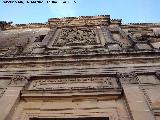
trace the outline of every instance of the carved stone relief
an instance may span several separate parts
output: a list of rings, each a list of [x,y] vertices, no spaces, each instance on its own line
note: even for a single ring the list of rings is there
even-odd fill
[[[119,79],[122,84],[137,84],[138,82],[137,76],[136,73],[132,72],[128,73],[118,73],[117,75]]]
[[[105,37],[102,33],[101,29],[97,27],[76,27],[72,28],[58,28],[55,33],[51,40],[50,41],[47,47],[49,48],[46,50],[46,54],[57,55],[66,55],[71,54],[78,55],[95,54],[99,54],[108,53],[108,51],[105,47],[105,43],[107,42],[103,39]],[[109,35],[108,37],[110,37]]]
[[[98,78],[94,77],[96,78],[76,78],[60,79],[56,79],[40,80],[35,80],[31,82],[31,84],[28,89],[31,90],[80,90],[91,89],[95,90],[104,89],[114,88],[118,88],[118,84],[117,83],[116,78],[108,77],[96,77]]]
[[[93,45],[97,44],[96,33],[96,29],[94,28],[63,28],[59,34],[59,35],[56,36],[59,38],[56,38],[54,43],[53,46],[68,46],[83,45]]]
[[[25,76],[17,76],[19,75],[12,77],[11,80],[10,86],[21,86],[21,87],[25,86],[28,82],[28,80],[29,78]]]

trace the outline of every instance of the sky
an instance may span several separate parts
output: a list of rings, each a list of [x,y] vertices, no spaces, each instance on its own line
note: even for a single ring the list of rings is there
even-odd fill
[[[56,18],[80,16],[86,16],[107,15],[111,15],[112,20],[113,19],[122,19],[123,24],[132,23],[137,23],[141,22],[146,23],[160,23],[160,0],[67,0],[65,1],[68,3],[62,3],[66,0],[51,0],[49,1],[57,1],[57,3],[47,3],[48,0],[28,0],[28,4],[26,0],[20,0],[18,1],[23,1],[23,3],[15,3],[16,0],[12,0],[14,1],[14,3],[6,3],[2,2],[7,0],[0,0],[0,21],[14,21],[12,22],[16,24],[29,23],[43,23],[48,21],[48,18]],[[31,3],[31,1],[44,1],[40,4],[41,3]]]

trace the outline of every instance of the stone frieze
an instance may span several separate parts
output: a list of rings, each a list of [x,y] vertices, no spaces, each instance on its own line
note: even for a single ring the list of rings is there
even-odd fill
[[[86,90],[84,89],[90,90],[88,89],[97,90],[102,90],[106,89],[119,88],[118,84],[117,83],[116,78],[112,77],[95,77],[93,78],[75,78],[59,79],[55,79],[39,80],[33,80],[30,85],[28,89],[31,90]]]

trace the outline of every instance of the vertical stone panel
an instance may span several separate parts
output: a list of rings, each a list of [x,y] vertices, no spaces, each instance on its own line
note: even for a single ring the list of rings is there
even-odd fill
[[[145,98],[143,93],[139,87],[140,86],[134,85],[123,85],[123,88],[127,104],[131,114],[131,118],[134,120],[155,120],[154,117],[147,104],[145,101]]]
[[[11,81],[8,87],[7,87],[5,92],[0,100],[0,111],[1,109],[0,116],[0,120],[10,120],[12,115],[14,111],[14,108],[16,104],[19,100],[20,96],[20,92],[27,83],[28,82],[28,78],[25,76],[15,76],[11,78]]]
[[[149,120],[155,120],[154,116],[152,112],[149,107],[143,92],[140,87],[139,84],[139,82],[136,74],[134,73],[120,73],[122,74],[118,74],[119,79],[121,84],[123,88],[125,99],[127,105],[128,111],[132,120],[144,120],[142,119]]]
[[[11,115],[13,108],[16,103],[19,99],[20,91],[22,88],[23,87],[8,87],[2,98],[0,100],[0,111],[1,109],[0,116],[1,120],[9,120],[9,115]]]

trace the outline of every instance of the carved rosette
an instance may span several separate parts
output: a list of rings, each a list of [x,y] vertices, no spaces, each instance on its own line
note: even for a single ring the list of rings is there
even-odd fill
[[[118,73],[117,76],[118,77],[121,84],[138,84],[139,82],[138,81],[137,74],[133,72],[129,72],[131,73]]]
[[[16,75],[18,76],[13,76],[11,79],[11,81],[10,86],[15,87],[13,86],[18,87],[23,87],[28,83],[28,79],[30,79],[26,76],[22,76]]]

